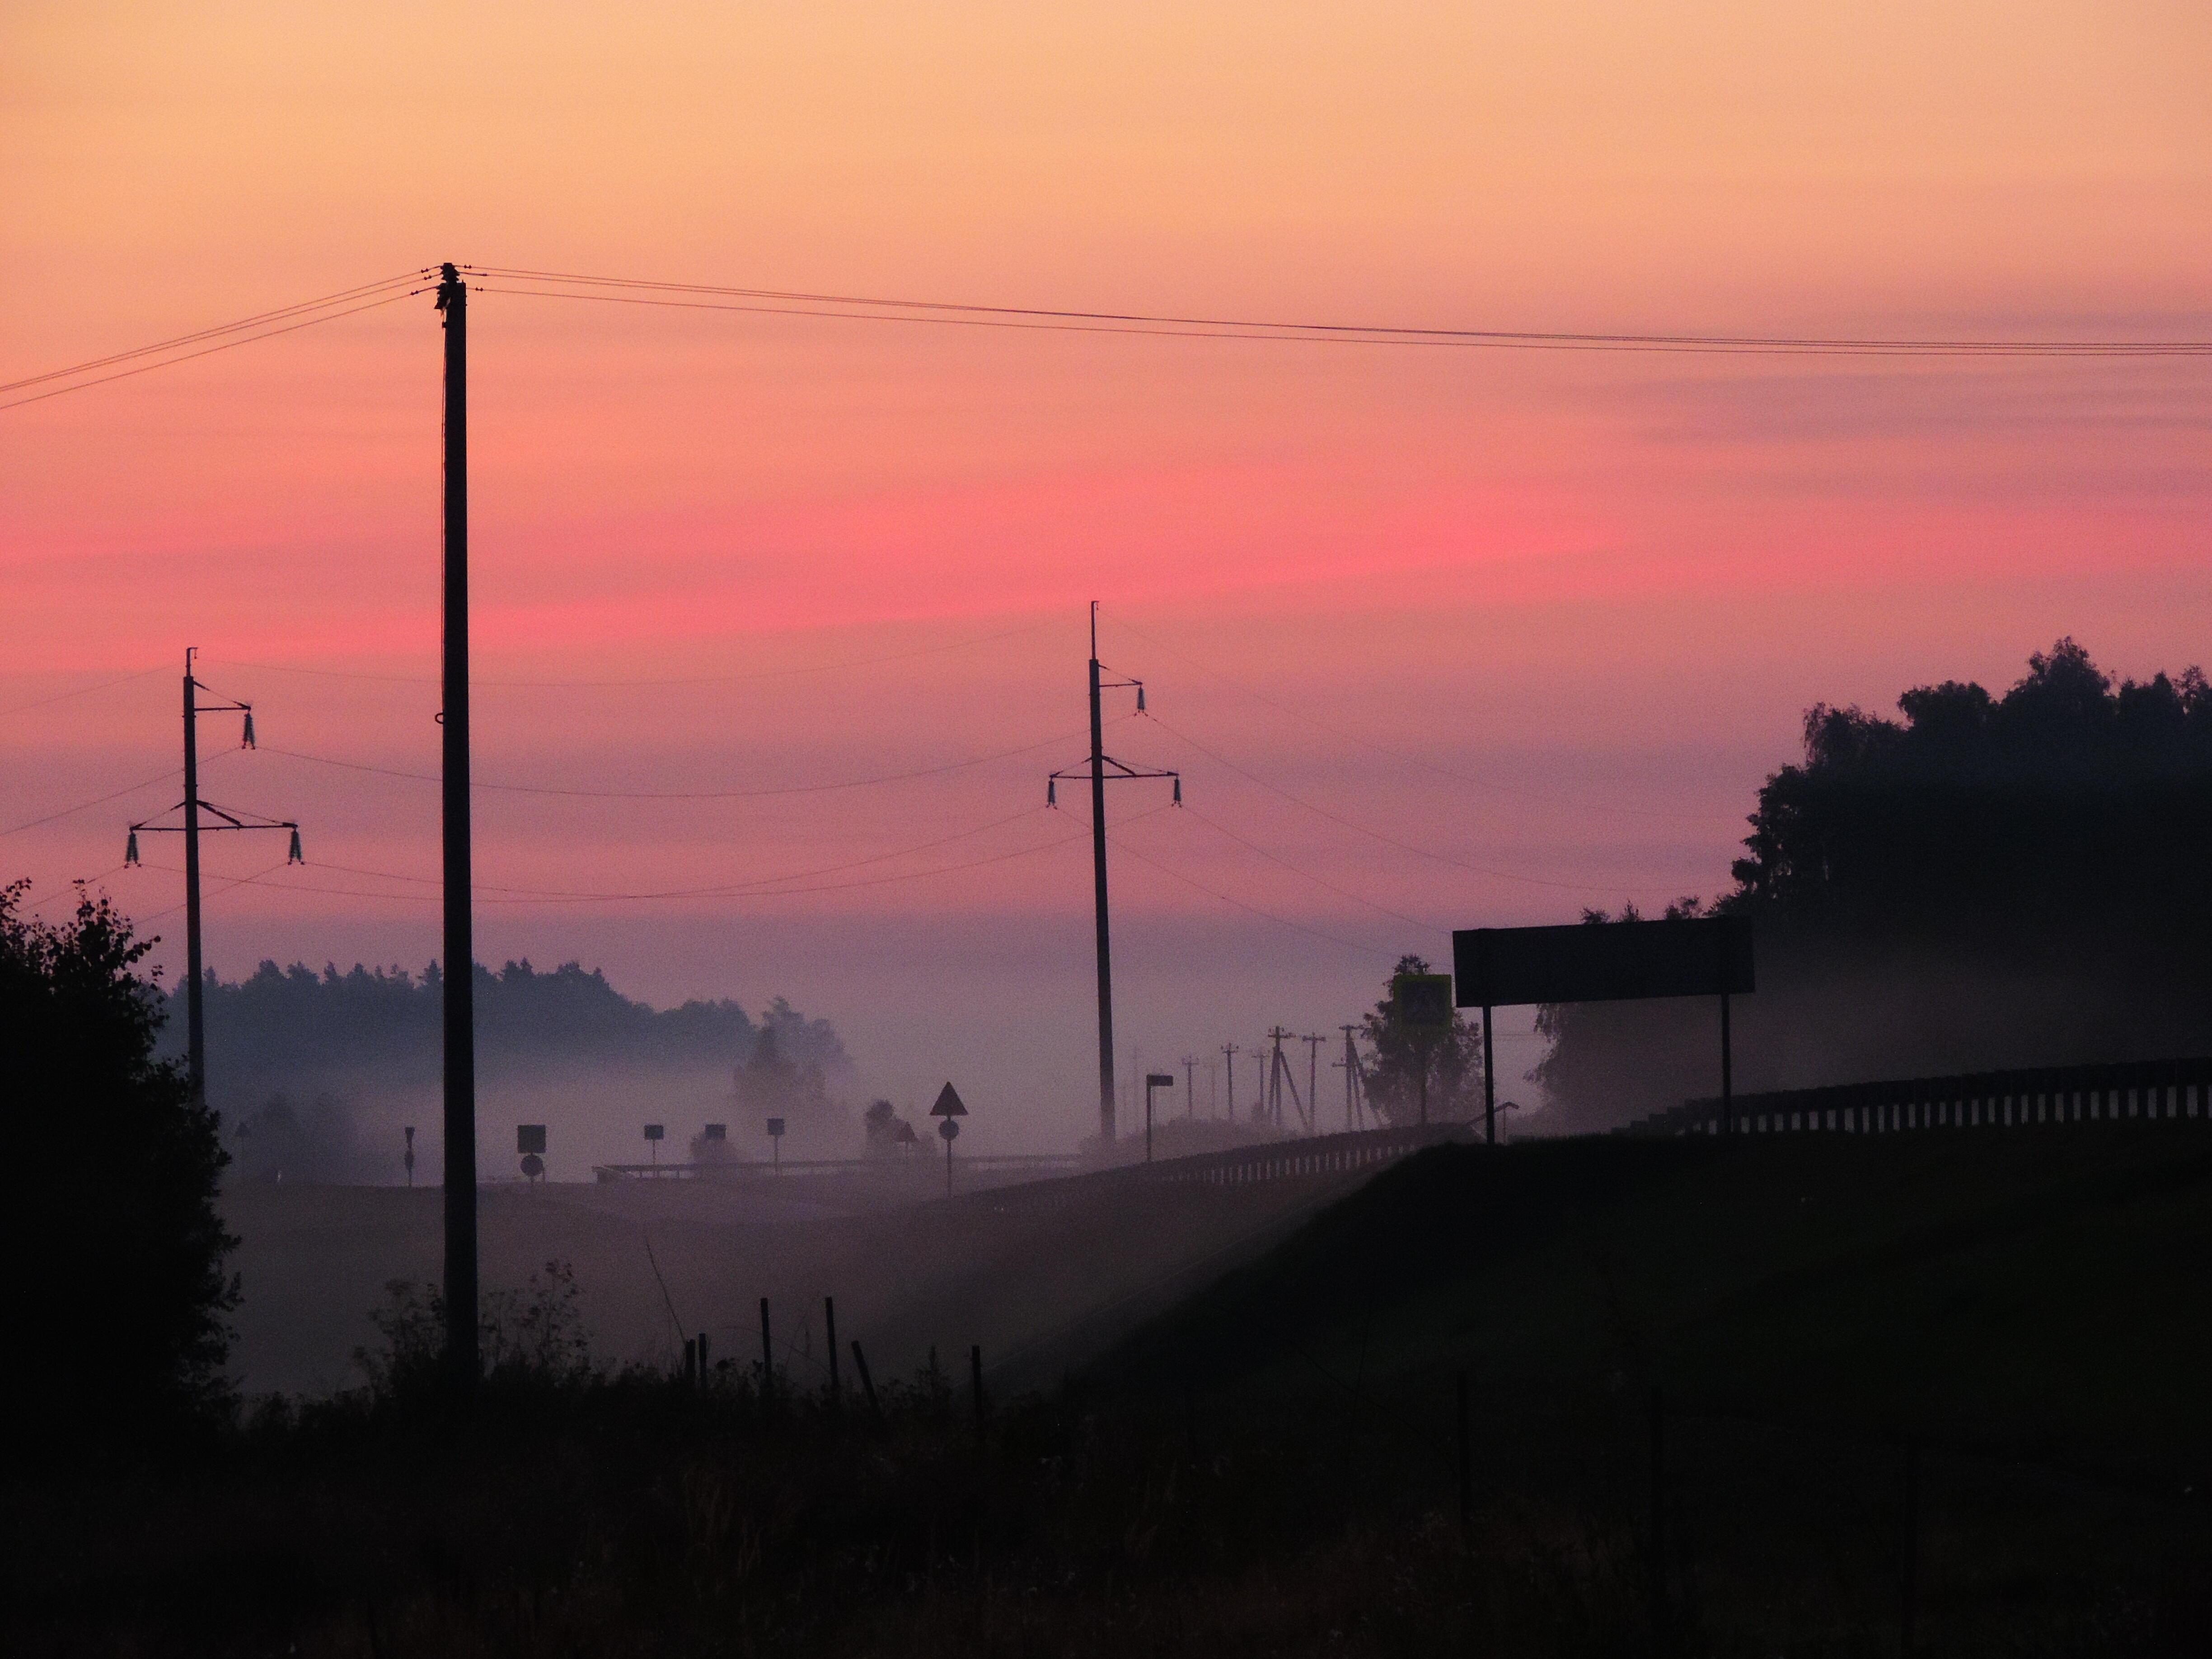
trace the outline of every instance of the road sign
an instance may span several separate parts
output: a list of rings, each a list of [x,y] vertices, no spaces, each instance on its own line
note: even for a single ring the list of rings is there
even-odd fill
[[[1752,928],[1741,918],[1721,917],[1516,928],[1462,930],[1453,934],[1461,1006],[1492,1006],[1750,993],[1755,988]]]
[[[1148,1088],[1167,1087],[1175,1085],[1176,1079],[1172,1074],[1155,1073],[1148,1073],[1145,1080]]]
[[[949,1120],[968,1115],[968,1109],[951,1084],[948,1081],[944,1086],[930,1111],[931,1115]]]
[[[726,1140],[726,1124],[710,1122],[703,1126],[703,1139],[712,1142]]]
[[[938,1131],[939,1135],[948,1143],[956,1139],[960,1132],[960,1127],[956,1120],[947,1117],[940,1122]]]
[[[659,1141],[665,1138],[665,1127],[659,1124],[646,1124],[643,1128],[644,1138],[649,1141]]]
[[[772,1138],[781,1138],[785,1133],[787,1121],[781,1117],[771,1117],[766,1120],[766,1127],[768,1134]]]
[[[544,1166],[542,1158],[534,1153],[522,1157],[520,1168],[526,1177],[534,1182],[544,1175]]]
[[[544,1154],[547,1149],[547,1130],[544,1125],[517,1125],[517,1152],[526,1156]]]
[[[1392,980],[1392,996],[1399,1022],[1410,1030],[1440,1032],[1450,1029],[1453,1010],[1452,978],[1449,975],[1400,974]]]

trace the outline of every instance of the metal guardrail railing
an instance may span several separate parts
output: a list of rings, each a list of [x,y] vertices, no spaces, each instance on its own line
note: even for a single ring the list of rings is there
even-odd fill
[[[604,1183],[629,1179],[680,1179],[739,1180],[773,1177],[781,1175],[812,1175],[863,1172],[942,1179],[942,1164],[934,1156],[897,1156],[837,1159],[784,1159],[781,1163],[738,1160],[684,1164],[601,1164],[593,1166],[596,1179]],[[1015,1170],[1076,1169],[1082,1161],[1074,1154],[960,1155],[957,1164],[962,1170],[984,1172]]]
[[[2212,1058],[2193,1058],[1960,1074],[1736,1096],[1732,1118],[1738,1133],[1875,1133],[2149,1121],[2212,1121]],[[1705,1097],[1647,1117],[1616,1133],[1647,1137],[1718,1134],[1722,1128],[1720,1101]]]

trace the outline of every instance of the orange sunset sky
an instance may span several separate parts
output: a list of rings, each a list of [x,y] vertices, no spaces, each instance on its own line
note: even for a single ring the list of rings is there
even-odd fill
[[[647,801],[485,791],[478,810],[479,955],[584,961],[647,1000],[783,994],[844,1030],[865,1090],[915,1104],[957,1077],[982,1150],[1066,1146],[1093,1121],[1088,845],[1081,794],[1048,814],[1043,774],[1083,756],[1085,605],[1103,601],[1102,656],[1148,684],[1156,716],[1111,726],[1110,750],[1185,774],[1188,811],[1143,784],[1115,797],[1116,959],[1124,1069],[1354,1018],[1403,950],[1446,957],[1449,930],[1721,890],[1753,794],[1815,700],[1879,706],[1925,679],[2012,680],[2029,652],[2070,632],[2117,673],[2205,659],[2211,419],[2205,359],[1971,361],[1569,354],[1036,332],[627,307],[484,291],[471,305],[478,780],[577,790],[811,792]],[[139,5],[23,1],[0,15],[0,378],[10,380],[450,258],[489,265],[1005,305],[1504,329],[2155,340],[2212,337],[2212,10],[2196,3],[1338,5]],[[212,760],[204,793],[305,823],[309,866],[273,872],[282,845],[234,837],[210,848],[209,960],[228,978],[263,959],[422,963],[437,953],[435,786],[387,773],[436,771],[439,332],[429,296],[0,414],[0,867],[52,912],[71,878],[95,877],[181,957],[173,845],[121,872],[124,826],[169,804],[183,648],[216,691],[254,701],[264,749]],[[775,880],[778,891],[662,898],[607,896]],[[1501,1049],[1510,1090],[1539,1050],[1516,1031]]]

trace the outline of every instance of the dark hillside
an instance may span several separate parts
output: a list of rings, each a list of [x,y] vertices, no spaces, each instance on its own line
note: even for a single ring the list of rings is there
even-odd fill
[[[1967,1447],[2014,1449],[2160,1474],[2212,1466],[2212,1431],[2201,1406],[2212,1367],[2212,1133],[2184,1124],[1863,1139],[1538,1142],[1499,1151],[1439,1147],[1385,1173],[1260,1261],[1140,1333],[1095,1370],[1096,1383],[1297,1396],[1335,1389],[1357,1369],[1376,1395],[1437,1400],[1454,1369],[1469,1369],[1493,1431],[1531,1442],[1578,1435],[1617,1398],[1658,1386],[1681,1408],[1881,1437],[1909,1431]]]

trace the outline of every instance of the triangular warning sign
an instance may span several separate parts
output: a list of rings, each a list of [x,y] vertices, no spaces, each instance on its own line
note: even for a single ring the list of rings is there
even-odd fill
[[[931,1115],[947,1118],[968,1115],[968,1110],[953,1085],[948,1081],[944,1086],[930,1112]]]

